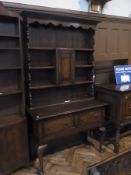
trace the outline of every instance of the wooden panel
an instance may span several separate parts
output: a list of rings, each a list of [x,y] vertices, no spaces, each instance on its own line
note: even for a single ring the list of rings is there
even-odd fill
[[[122,56],[123,54],[123,58],[127,58],[128,57],[129,59],[129,40],[130,30],[128,29],[123,29],[121,32],[122,41],[121,45],[122,43],[121,51]]]
[[[108,23],[104,22],[103,22],[99,24],[98,23],[97,29],[95,35],[95,52],[94,54],[96,62],[98,60],[102,60],[109,59],[108,57],[110,56],[106,53],[108,53],[109,38],[108,40],[109,36],[108,35],[109,31],[109,27]]]
[[[124,118],[122,119],[128,119],[129,120],[130,119],[131,121],[131,94],[125,94],[124,97],[123,110],[123,116]]]
[[[73,66],[74,58],[74,52],[71,50],[58,49],[57,52],[58,70],[58,82],[61,84],[68,83],[72,83],[74,78],[73,72],[74,72]]]
[[[128,63],[131,64],[131,29],[129,32],[129,58]],[[131,28],[131,27],[130,26],[130,28]]]
[[[107,36],[108,30],[106,26],[104,26],[102,27],[97,29],[95,39],[96,42],[95,43],[96,50],[95,53],[95,58],[96,60],[99,59],[103,59],[101,58],[105,59],[104,58],[107,53],[107,49],[108,43],[107,42],[107,38],[108,34]]]
[[[27,149],[26,126],[24,120],[20,119],[17,122],[18,118],[18,115],[15,119],[14,123],[13,121],[13,117],[9,119],[8,123],[5,127],[1,127],[0,125],[0,172],[7,173],[8,171],[8,173],[18,168],[23,166],[27,163],[28,157]]]
[[[73,117],[72,115],[68,115],[66,116],[62,116],[59,118],[55,118],[50,120],[46,120],[42,122],[40,122],[39,127],[40,125],[39,129],[39,133],[40,137],[45,136],[47,136],[53,134],[57,134],[55,133],[59,134],[59,133],[69,129],[72,127],[73,127],[74,123],[73,125]]]
[[[95,47],[95,59],[96,61],[105,60],[111,60],[124,59],[128,59],[131,57],[130,48],[130,33],[131,29],[130,25],[123,22],[124,23],[112,22],[103,22],[99,24],[98,23],[95,39],[96,44]]]
[[[110,44],[111,48],[110,46],[111,49],[112,54],[111,52],[111,54],[115,56],[117,53],[118,55],[119,47],[119,29],[115,29],[115,28],[111,30],[111,36],[110,34],[111,39],[110,37],[111,41],[111,46]]]
[[[93,111],[85,111],[78,114],[79,116],[80,126],[86,126],[84,127],[89,128],[93,126],[91,125],[95,126],[95,123],[98,127],[98,122],[101,126],[102,121],[102,117],[103,115],[102,110],[95,110]]]
[[[121,116],[119,115],[115,115],[119,113],[119,107],[121,102],[121,98],[119,97],[119,93],[117,96],[117,92],[115,95],[115,93],[111,93],[109,90],[109,92],[105,90],[101,89],[98,87],[96,87],[96,98],[98,98],[98,99],[106,102],[110,105],[110,109],[108,113],[108,116],[110,116],[110,120],[116,123],[120,121],[118,120],[121,120]],[[118,100],[117,101],[117,104],[116,101],[114,99]]]
[[[95,62],[95,73],[96,77],[95,82],[97,84],[104,84],[115,83],[114,67],[116,65],[126,65],[128,64],[128,60],[124,59],[119,59],[121,60],[113,60],[99,61]]]

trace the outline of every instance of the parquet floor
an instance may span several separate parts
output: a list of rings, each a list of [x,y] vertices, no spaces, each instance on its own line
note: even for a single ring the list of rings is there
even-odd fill
[[[49,155],[43,158],[44,160],[44,169],[45,175],[87,175],[87,171],[88,167],[101,162],[108,159],[115,157],[116,155],[113,151],[113,146],[111,145],[106,146],[108,147],[104,147],[104,152],[102,153],[98,152],[96,148],[93,146],[89,146],[82,144],[81,145],[75,146],[56,153],[51,155]],[[37,159],[34,165],[35,166],[26,169],[22,169],[16,172],[11,174],[12,175],[37,175],[38,161]],[[129,136],[122,139],[121,138],[120,149],[120,153],[121,153],[127,150],[131,150],[131,136]],[[128,171],[130,172],[122,172],[115,175],[131,175],[131,170]]]

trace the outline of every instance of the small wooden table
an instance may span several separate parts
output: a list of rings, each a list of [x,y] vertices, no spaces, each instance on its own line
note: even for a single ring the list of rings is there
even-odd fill
[[[115,125],[116,131],[115,136],[116,134],[115,145],[115,152],[118,153],[119,151],[119,147],[120,131],[121,127],[131,124],[131,84],[116,85],[114,84],[102,84],[96,86],[96,97],[101,100],[107,102],[109,105],[109,120]],[[127,132],[130,133],[131,133],[131,129]]]

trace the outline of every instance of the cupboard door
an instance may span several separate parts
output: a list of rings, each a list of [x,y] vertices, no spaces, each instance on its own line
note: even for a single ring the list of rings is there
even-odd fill
[[[67,115],[59,117],[46,120],[43,120],[43,121],[39,123],[39,133],[40,137],[44,137],[57,134],[58,135],[71,129],[72,128],[74,128],[74,124],[73,117],[70,113],[69,115]]]
[[[89,111],[84,111],[80,113],[79,114],[79,121],[80,127],[86,127],[88,129],[93,127],[97,127],[102,125],[102,121],[104,112],[104,108],[103,110],[101,109],[97,110]]]
[[[61,85],[65,85],[72,84],[74,81],[74,51],[70,49],[57,49],[56,53],[57,55],[57,84]]]
[[[6,117],[8,118],[6,122],[8,123],[0,123],[0,172],[4,174],[5,173],[9,174],[8,173],[13,171],[17,169],[26,165],[27,165],[28,161],[28,151],[27,144],[26,127],[26,123],[24,119],[19,119],[18,115],[17,117],[12,118],[10,117]],[[16,119],[15,120],[15,121],[12,120]]]

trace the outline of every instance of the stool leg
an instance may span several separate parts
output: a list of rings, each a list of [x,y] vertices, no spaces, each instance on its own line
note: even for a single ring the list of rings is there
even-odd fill
[[[116,131],[116,137],[115,141],[114,150],[115,153],[119,153],[119,148],[120,134],[120,128],[117,128]]]
[[[104,141],[105,140],[106,130],[104,127],[102,127],[98,129],[101,131],[101,136],[100,140],[99,151],[102,152],[103,152],[103,147],[102,149]]]
[[[44,175],[44,171],[43,162],[43,156],[44,152],[47,147],[47,145],[40,145],[42,146],[38,146],[37,153],[39,161],[39,168],[38,175]]]

